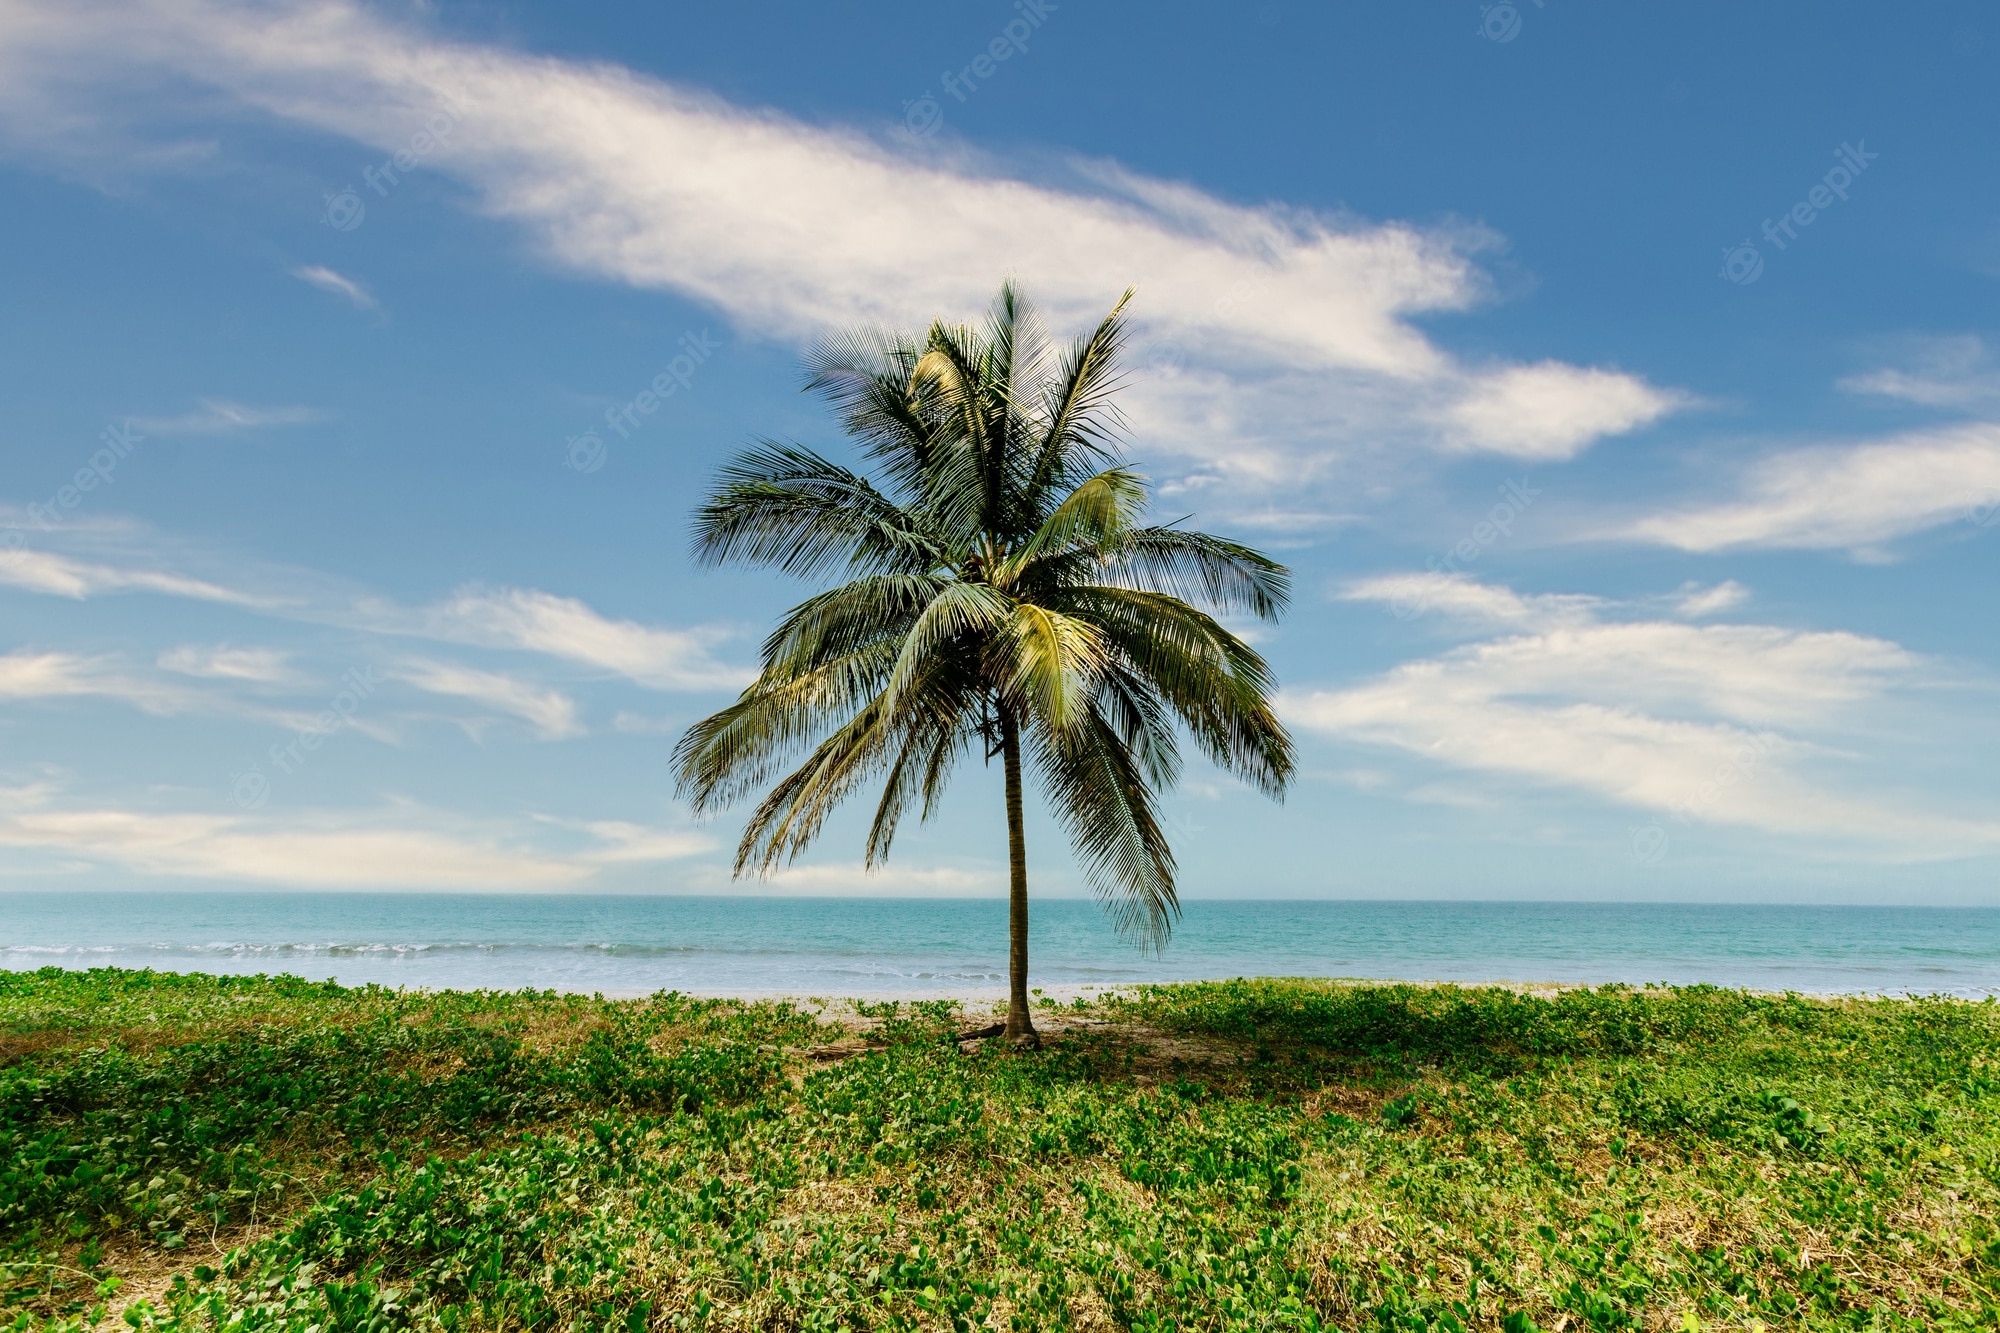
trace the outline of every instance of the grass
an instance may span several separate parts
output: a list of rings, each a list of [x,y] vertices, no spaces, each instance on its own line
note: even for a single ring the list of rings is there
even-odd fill
[[[1047,1045],[1033,1054],[955,1044],[952,1005],[863,1006],[839,1024],[803,1007],[658,996],[624,1003],[546,993],[400,993],[295,980],[50,970],[0,974],[0,1329],[340,1333],[797,1329],[1993,1329],[2000,1314],[2000,1006],[1943,1000],[1818,1000],[1700,988],[1554,992],[1248,981],[1153,988],[1091,1006],[1046,1006]]]

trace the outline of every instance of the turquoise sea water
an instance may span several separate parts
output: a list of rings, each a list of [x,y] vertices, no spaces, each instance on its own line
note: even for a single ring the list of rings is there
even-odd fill
[[[310,978],[440,988],[543,988],[628,994],[670,988],[700,992],[809,995],[986,991],[1005,984],[1005,907],[1002,901],[648,897],[179,893],[0,894],[0,968],[123,966],[182,971],[287,972]],[[1033,905],[1032,981],[1053,986],[1267,975],[1474,981],[1699,982],[1813,992],[1948,993],[1975,997],[2000,993],[2000,909],[1485,902],[1191,902],[1169,948],[1154,957],[1120,942],[1093,903],[1053,900]]]

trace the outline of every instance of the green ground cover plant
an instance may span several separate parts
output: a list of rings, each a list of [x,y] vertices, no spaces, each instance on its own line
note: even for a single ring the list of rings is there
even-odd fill
[[[2000,1005],[1946,1000],[1820,1000],[1706,988],[1546,991],[1249,980],[1150,988],[1090,1004],[1042,1005],[1040,1051],[955,1039],[989,1020],[946,1004],[825,1007],[657,996],[625,1002],[549,993],[409,993],[270,978],[50,971],[0,974],[0,1324],[29,1331],[384,1333],[509,1330],[834,1329],[1993,1329],[2000,1314]]]

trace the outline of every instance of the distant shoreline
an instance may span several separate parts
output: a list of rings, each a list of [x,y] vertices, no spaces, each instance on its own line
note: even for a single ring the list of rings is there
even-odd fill
[[[671,990],[698,995],[957,999],[972,1008],[998,997],[1007,979],[1005,903],[985,900],[407,895],[258,895],[237,892],[142,895],[0,895],[0,968],[119,966],[235,974],[290,974],[345,983],[456,990],[527,989],[628,996]],[[1430,902],[1191,900],[1167,949],[1149,954],[1121,939],[1094,902],[1053,899],[1032,904],[1029,977],[1048,994],[1069,998],[1095,989],[1253,976],[1386,979],[1541,987],[1706,983],[1773,994],[1948,994],[1975,999],[2000,992],[2000,909]]]
[[[525,979],[518,984],[455,985],[306,975],[280,967],[258,970],[133,965],[128,962],[107,962],[93,966],[177,976],[290,978],[309,984],[335,984],[355,991],[373,985],[414,995],[545,993],[618,1002],[640,1001],[669,993],[691,998],[742,1001],[747,1003],[788,1001],[827,1009],[842,1003],[921,1003],[954,1000],[969,1014],[990,1006],[1004,1012],[1009,995],[1006,986],[952,987],[665,986],[635,987],[541,984]],[[1816,1001],[1950,998],[1968,1004],[2000,999],[2000,987],[1974,995],[1924,989],[1801,989],[1701,981],[1632,982],[1615,979],[1524,980],[1508,978],[1420,978],[1377,976],[1237,973],[1109,983],[1054,983],[1033,988],[1032,1003],[1065,1005],[1134,993],[1152,987],[1247,981],[1347,987],[1404,987],[1473,990],[1508,990],[1545,999],[1565,992],[1620,987],[1637,992],[1666,992],[1700,986],[1746,995],[1770,997],[1793,995]],[[19,966],[0,962],[0,974],[33,975],[52,964]],[[64,972],[88,972],[94,967],[59,967]]]

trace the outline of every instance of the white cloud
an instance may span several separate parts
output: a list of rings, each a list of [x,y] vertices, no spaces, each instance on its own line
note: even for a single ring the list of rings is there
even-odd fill
[[[435,832],[362,823],[351,827],[254,828],[230,816],[195,814],[149,814],[115,809],[25,810],[0,816],[0,846],[57,851],[151,875],[201,878],[303,888],[390,888],[541,889],[571,887],[589,876],[587,867],[489,842],[472,842]]]
[[[760,888],[768,892],[803,896],[966,897],[990,897],[1005,893],[1005,873],[1000,867],[922,866],[891,864],[870,870],[860,863],[787,866],[777,870],[767,878],[734,881],[738,888]]]
[[[282,596],[243,591],[175,573],[89,561],[40,549],[0,549],[0,583],[36,593],[80,599],[111,592],[146,592],[227,604],[285,619],[340,627],[366,633],[543,654],[620,675],[649,688],[669,691],[735,689],[748,682],[752,673],[717,662],[712,651],[729,636],[714,628],[670,629],[602,616],[582,601],[532,589],[467,587],[431,607],[415,608],[325,585],[327,581],[300,571],[281,571],[264,579],[271,586],[282,582],[289,591]],[[198,661],[190,648],[161,666],[185,672]],[[214,661],[203,668],[214,675]]]
[[[543,739],[565,739],[581,734],[575,702],[556,689],[541,689],[514,676],[474,669],[458,665],[420,660],[406,663],[395,672],[397,678],[426,692],[468,699],[529,723]]]
[[[1494,452],[1529,460],[1562,460],[1573,456],[1599,437],[1619,434],[1653,423],[1683,403],[1684,396],[1655,388],[1635,377],[1611,371],[1547,361],[1505,369],[1474,380],[1465,395],[1445,411],[1451,438],[1461,448]]]
[[[1386,603],[1402,619],[1433,611],[1466,621],[1496,625],[1522,625],[1587,619],[1602,603],[1600,599],[1570,594],[1525,596],[1503,586],[1480,583],[1461,573],[1422,572],[1379,576],[1350,583],[1338,594],[1342,600]]]
[[[1887,397],[1924,406],[1950,408],[1977,408],[2000,404],[2000,362],[1977,335],[1904,339],[1904,365],[1885,367],[1843,378],[1839,386],[1853,393]]]
[[[1138,317],[1181,350],[1191,369],[1174,393],[1205,396],[1205,411],[1148,409],[1144,385],[1134,391],[1135,416],[1164,431],[1160,445],[1227,469],[1263,449],[1321,457],[1375,436],[1339,433],[1356,381],[1374,390],[1368,425],[1425,419],[1430,444],[1539,458],[1568,457],[1597,437],[1649,423],[1674,406],[1674,397],[1620,372],[1549,363],[1469,369],[1432,343],[1413,319],[1474,306],[1487,292],[1470,254],[1491,238],[1470,232],[1312,216],[1282,207],[1245,207],[1103,163],[1074,162],[1063,186],[1017,178],[959,147],[897,150],[864,135],[746,109],[610,65],[537,57],[449,40],[342,0],[279,0],[252,13],[210,0],[46,0],[14,6],[0,49],[0,86],[11,85],[18,141],[40,152],[69,152],[75,124],[102,118],[163,73],[210,86],[279,118],[363,142],[384,154],[421,147],[421,167],[467,181],[485,211],[523,226],[555,259],[580,271],[700,299],[752,331],[793,340],[861,320],[900,325],[982,309],[999,275],[1017,273],[1063,326],[1096,316],[1128,281],[1141,289]],[[1302,440],[1281,428],[1295,418],[1316,424]],[[1202,429],[1217,416],[1235,417],[1227,436]]]
[[[162,669],[194,677],[271,684],[284,683],[296,678],[288,663],[289,654],[270,648],[234,648],[227,645],[202,646],[182,645],[164,651],[157,660]]]
[[[218,702],[156,681],[135,677],[121,671],[112,659],[104,657],[83,657],[68,653],[22,651],[0,656],[0,700],[23,701],[27,700],[94,697],[112,699],[160,716],[214,706]]]
[[[673,690],[741,687],[750,675],[715,663],[709,650],[722,636],[707,630],[668,630],[602,616],[580,601],[534,590],[468,588],[424,613],[420,631],[431,637],[452,642],[539,652],[613,672],[650,687]]]
[[[1409,750],[1454,767],[1524,777],[1578,789],[1630,805],[1668,813],[1693,800],[1704,784],[1731,764],[1740,747],[1757,753],[1765,742],[1755,733],[1744,729],[1659,719],[1631,709],[1584,703],[1540,707],[1498,700],[1494,691],[1441,663],[1407,665],[1377,684],[1333,693],[1313,693],[1295,701],[1289,710],[1299,725],[1358,740]],[[1719,814],[1732,822],[1762,813],[1734,803]]]
[[[331,415],[320,409],[299,406],[257,407],[220,399],[199,399],[197,410],[172,417],[134,417],[130,424],[144,435],[182,436],[213,436],[269,427],[311,424],[327,420]]]
[[[1892,642],[1841,632],[1804,632],[1761,625],[1691,625],[1668,621],[1571,624],[1466,647],[1437,663],[1401,669],[1509,698],[1582,696],[1620,706],[1645,706],[1672,713],[1718,716],[1753,727],[1822,720],[1838,707],[1875,695],[1886,680],[1914,671],[1918,659]]]
[[[76,698],[101,698],[132,706],[157,716],[199,714],[228,716],[297,730],[314,726],[313,713],[273,707],[210,690],[190,689],[179,683],[135,673],[117,659],[109,656],[84,657],[68,653],[22,651],[0,656],[0,701]],[[200,671],[183,673],[228,680],[252,679],[242,675]]]
[[[2000,847],[2000,824],[1907,809],[1840,790],[1838,756],[1814,737],[1838,730],[1855,708],[1918,680],[1924,664],[1893,642],[1840,632],[1807,632],[1768,626],[1579,620],[1575,605],[1556,604],[1537,625],[1533,601],[1493,588],[1488,603],[1504,612],[1488,619],[1527,631],[1463,647],[1436,658],[1408,663],[1356,687],[1287,695],[1283,709],[1297,725],[1353,741],[1404,751],[1461,770],[1532,781],[1683,818],[1789,833],[1872,839],[1926,856]]]
[[[350,813],[306,812],[291,816],[142,811],[105,806],[63,806],[47,785],[0,788],[0,847],[61,856],[147,875],[250,883],[274,888],[544,890],[583,886],[617,866],[681,859],[710,848],[699,835],[614,822],[587,825],[588,846],[560,849],[440,813],[405,807]]]
[[[595,821],[585,825],[588,832],[602,840],[604,845],[587,853],[588,860],[606,864],[648,863],[682,859],[713,850],[716,844],[711,837],[687,830],[663,830],[617,821]]]
[[[1706,588],[1691,582],[1682,586],[1674,595],[1673,604],[1677,613],[1690,618],[1702,618],[1735,608],[1749,599],[1749,590],[1735,580],[1728,580]]]
[[[18,699],[61,697],[104,693],[98,671],[98,663],[69,654],[50,652],[39,653],[17,652],[0,657],[0,698]]]
[[[144,591],[179,597],[246,606],[257,604],[257,599],[205,581],[152,570],[116,567],[80,561],[45,551],[19,548],[0,551],[0,583],[42,594],[82,599],[102,593]]]
[[[290,270],[294,276],[319,289],[341,297],[360,309],[371,310],[378,308],[377,299],[359,283],[328,267],[317,265],[306,265]]]
[[[1928,528],[1991,513],[2000,502],[2000,424],[1977,423],[1913,432],[1873,443],[1801,449],[1778,454],[1752,467],[1740,487],[1742,497],[1643,518],[1620,530],[1603,534],[1701,552],[1750,547],[1869,550],[1882,543]]]

